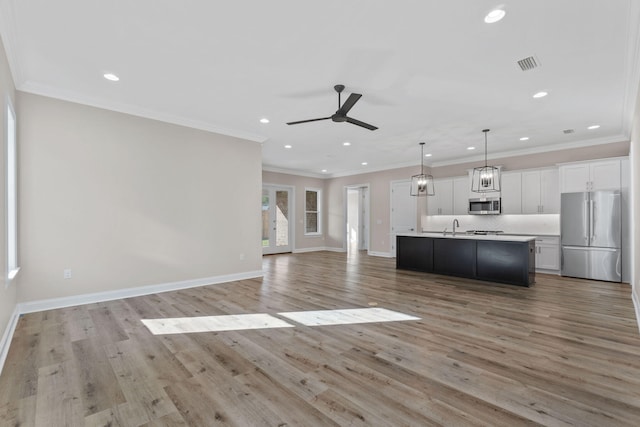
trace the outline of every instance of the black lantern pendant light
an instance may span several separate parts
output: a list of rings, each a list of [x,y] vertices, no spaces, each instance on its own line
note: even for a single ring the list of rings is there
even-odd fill
[[[411,188],[410,192],[411,196],[434,196],[435,192],[433,176],[424,174],[424,167],[423,163],[424,155],[424,148],[425,142],[420,142],[421,150],[421,174],[412,176],[411,181]]]
[[[473,169],[472,182],[472,186],[471,191],[481,193],[496,191],[500,191],[500,170],[496,167],[487,165],[487,134],[491,129],[485,129],[483,130],[485,137],[485,165],[482,167],[477,167]]]

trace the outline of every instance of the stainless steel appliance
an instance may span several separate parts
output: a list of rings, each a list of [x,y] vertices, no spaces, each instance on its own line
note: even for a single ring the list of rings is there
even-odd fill
[[[499,230],[466,230],[465,233],[469,235],[496,235],[504,233],[503,231]]]
[[[561,275],[566,276],[618,282],[621,282],[621,204],[619,191],[598,191],[579,193],[561,193],[561,238],[562,252]]]
[[[501,198],[470,198],[469,201],[469,205],[468,214],[484,215],[499,214],[501,213]]]

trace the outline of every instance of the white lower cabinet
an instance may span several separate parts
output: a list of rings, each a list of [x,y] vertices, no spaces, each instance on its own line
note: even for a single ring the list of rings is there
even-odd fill
[[[560,268],[560,238],[554,236],[550,237],[544,236],[546,237],[537,237],[535,243],[536,269],[537,271],[552,272],[559,272]]]

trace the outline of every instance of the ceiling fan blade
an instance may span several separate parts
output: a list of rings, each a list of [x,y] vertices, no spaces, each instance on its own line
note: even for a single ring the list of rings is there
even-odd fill
[[[352,93],[349,97],[339,109],[336,114],[342,115],[346,115],[353,106],[360,98],[362,96],[361,94]]]
[[[350,117],[345,118],[347,119],[346,121],[352,124],[363,127],[372,131],[378,129],[377,127],[358,120]]]
[[[328,117],[320,118],[305,120],[285,123],[288,125],[293,125],[298,124],[311,122],[325,120],[331,119],[331,116]]]

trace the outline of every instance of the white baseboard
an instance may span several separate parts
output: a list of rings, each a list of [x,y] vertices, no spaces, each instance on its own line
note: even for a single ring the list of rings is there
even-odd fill
[[[175,282],[109,291],[87,294],[19,303],[17,306],[18,313],[22,314],[86,304],[101,302],[146,295],[189,288],[255,278],[263,276],[263,270],[248,272]]]
[[[295,249],[291,252],[294,253],[304,253],[322,251],[342,252],[346,252],[346,250],[341,248],[323,247],[313,247],[311,248],[305,248]]]
[[[638,301],[638,291],[637,293],[635,287],[632,287],[631,291],[632,293],[632,299],[634,306],[636,315],[636,319],[638,324],[639,331],[640,333],[640,301]]]
[[[368,250],[368,255],[373,256],[389,258],[393,258],[392,254],[389,252],[388,252],[369,251]]]
[[[6,358],[7,357],[11,341],[15,331],[20,315],[17,304],[7,326],[0,342],[0,375],[3,369]]]
[[[324,250],[334,252],[345,253],[348,251],[344,248],[326,247],[325,246]]]

